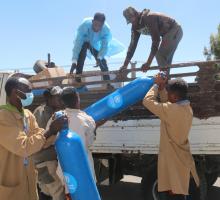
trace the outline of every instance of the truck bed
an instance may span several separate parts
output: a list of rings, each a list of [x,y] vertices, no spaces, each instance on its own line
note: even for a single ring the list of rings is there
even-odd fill
[[[130,154],[157,154],[159,149],[160,119],[143,119],[141,120],[134,120],[120,121],[116,122],[110,121],[105,124],[97,130],[97,134],[96,139],[94,143],[91,148],[94,153],[110,153],[117,154],[121,153]],[[219,132],[220,128],[220,117],[210,117],[209,119],[205,119],[201,120],[197,118],[193,118],[193,124],[190,133],[190,138],[191,150],[193,154],[203,155],[208,154],[214,155],[215,154],[220,154],[220,136]]]
[[[219,60],[215,61],[195,62],[174,64],[170,67],[172,71],[173,69],[178,69],[179,72],[170,74],[170,78],[175,78],[182,77],[187,78],[191,77],[194,81],[191,83],[189,83],[189,97],[194,112],[194,116],[201,119],[217,116],[220,116],[220,61]],[[132,68],[134,69],[129,69],[122,72],[117,71],[103,72],[89,72],[85,73],[80,76],[84,81],[80,84],[74,82],[76,75],[53,78],[33,81],[32,82],[48,81],[52,82],[52,86],[56,85],[60,85],[62,87],[69,85],[72,85],[76,87],[80,87],[84,86],[87,87],[97,85],[101,85],[101,89],[95,89],[80,93],[81,101],[81,105],[82,109],[83,109],[90,105],[114,91],[105,89],[106,81],[101,81],[101,75],[106,74],[110,74],[113,78],[108,82],[112,83],[117,83],[122,85],[127,82],[132,81],[139,76],[134,75],[142,70],[139,68]],[[139,102],[131,106],[111,119],[115,121],[119,120],[152,119],[156,117],[141,105],[143,103]],[[32,110],[43,102],[42,96],[36,96],[33,104],[30,109]],[[194,72],[189,72],[186,70],[191,68],[196,66],[198,70]],[[158,67],[151,67],[152,71],[160,69]],[[42,88],[32,88],[35,89],[45,89],[41,87]],[[93,76],[94,80],[95,81],[91,81]],[[133,76],[129,77],[130,73]],[[98,76],[100,80],[97,79]]]

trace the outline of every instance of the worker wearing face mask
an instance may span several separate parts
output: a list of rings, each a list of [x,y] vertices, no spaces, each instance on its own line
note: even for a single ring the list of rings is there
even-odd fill
[[[54,120],[51,124],[47,131],[39,127],[34,116],[29,110],[23,108],[32,104],[33,98],[33,94],[31,90],[30,82],[26,79],[13,77],[8,79],[5,86],[5,90],[7,95],[7,104],[0,106],[0,161],[0,195],[1,199],[14,200],[36,200],[38,199],[36,183],[36,176],[34,166],[31,155],[39,151],[50,142],[47,139],[54,135],[60,130],[61,130],[66,118]]]

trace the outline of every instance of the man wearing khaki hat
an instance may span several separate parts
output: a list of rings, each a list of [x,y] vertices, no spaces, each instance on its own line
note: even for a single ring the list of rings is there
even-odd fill
[[[149,69],[155,55],[159,66],[166,68],[172,63],[173,56],[178,45],[183,35],[182,27],[173,19],[161,13],[153,12],[148,9],[144,9],[142,12],[138,12],[135,8],[131,7],[127,7],[123,12],[123,14],[128,24],[130,23],[132,24],[131,33],[131,40],[130,44],[128,48],[127,55],[121,70],[126,69],[129,63],[133,56],[135,51],[141,34],[146,35],[150,35],[152,39],[151,51],[149,56],[146,62],[142,65],[142,69],[145,73]]]

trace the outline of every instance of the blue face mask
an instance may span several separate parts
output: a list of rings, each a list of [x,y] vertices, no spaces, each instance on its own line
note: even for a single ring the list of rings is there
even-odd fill
[[[29,93],[25,93],[26,97],[26,99],[21,99],[22,106],[25,107],[26,107],[32,104],[34,97],[33,93],[31,92]]]

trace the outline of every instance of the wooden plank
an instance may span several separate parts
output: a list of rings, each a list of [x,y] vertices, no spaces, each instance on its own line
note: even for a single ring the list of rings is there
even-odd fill
[[[175,74],[171,74],[170,77],[173,78],[183,77],[187,77],[196,76],[197,74],[197,72],[189,72],[191,73],[187,73]]]
[[[32,82],[49,81],[49,80],[54,81],[61,80],[65,80],[69,78],[82,77],[89,77],[107,75],[113,74],[115,75],[119,75],[123,76],[123,74],[127,74],[131,72],[140,72],[142,71],[141,68],[134,68],[132,69],[127,69],[122,72],[118,70],[116,70],[105,72],[91,72],[87,72],[80,75],[76,75],[76,74],[59,77],[49,78],[38,80],[30,81]],[[193,62],[181,63],[173,64],[168,68],[180,68],[185,67],[200,66],[198,67],[207,66],[211,66],[214,64],[220,63],[220,60],[216,60],[214,61],[203,61]],[[152,66],[149,71],[152,70],[157,70],[161,69],[161,67],[157,66]]]

